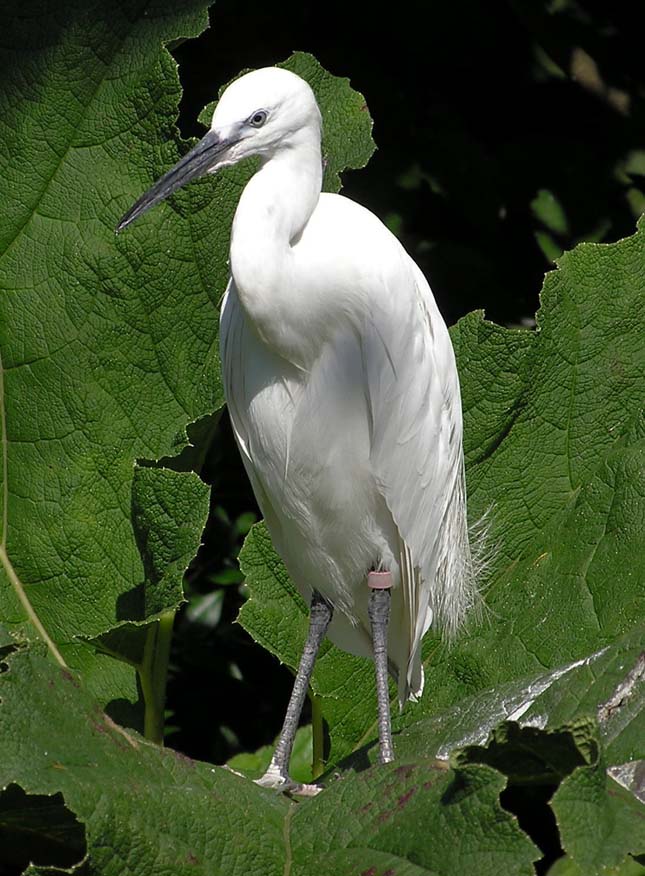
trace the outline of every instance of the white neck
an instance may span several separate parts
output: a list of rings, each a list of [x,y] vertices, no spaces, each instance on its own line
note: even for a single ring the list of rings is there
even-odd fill
[[[322,167],[319,129],[315,126],[299,129],[287,144],[283,144],[275,154],[266,160],[244,189],[233,222],[230,250],[231,271],[241,304],[262,339],[271,346],[279,346],[284,342],[285,318],[289,305],[288,292],[291,287],[292,248],[298,241],[318,202],[322,183]]]

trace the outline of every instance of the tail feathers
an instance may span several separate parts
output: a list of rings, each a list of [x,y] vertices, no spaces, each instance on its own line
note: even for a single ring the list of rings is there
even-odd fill
[[[409,613],[408,621],[409,647],[406,666],[397,668],[392,664],[391,673],[397,684],[399,704],[402,709],[408,699],[415,701],[422,695],[424,684],[424,673],[421,658],[422,638],[431,625],[436,625],[448,642],[452,641],[468,616],[479,621],[483,612],[482,585],[493,556],[489,535],[491,519],[490,509],[470,527],[467,522],[465,480],[463,469],[456,480],[455,489],[447,508],[437,544],[437,567],[431,586],[421,581],[419,569],[415,567],[405,544],[401,545],[401,584]]]
[[[404,672],[392,660],[388,658],[388,667],[389,673],[397,687],[399,709],[402,711],[407,701],[417,702],[423,693],[424,685],[424,672],[421,660],[421,646],[410,658]]]
[[[434,622],[448,641],[453,640],[457,632],[469,616],[477,620],[481,617],[483,610],[481,586],[491,559],[489,538],[490,522],[490,513],[486,512],[478,521],[469,527],[466,514],[465,476],[462,469],[461,477],[457,479],[452,500],[448,505],[442,526],[434,585],[431,589],[430,605],[433,610]]]

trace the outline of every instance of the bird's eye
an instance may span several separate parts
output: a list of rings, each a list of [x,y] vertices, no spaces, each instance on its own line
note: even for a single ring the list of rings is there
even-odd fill
[[[255,127],[261,127],[265,122],[268,116],[267,112],[263,110],[259,110],[252,115],[249,120],[249,124]]]

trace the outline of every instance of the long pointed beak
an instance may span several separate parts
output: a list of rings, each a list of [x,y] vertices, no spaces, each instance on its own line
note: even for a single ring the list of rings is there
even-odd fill
[[[122,217],[116,228],[117,233],[123,229],[148,210],[165,199],[192,180],[214,169],[218,158],[225,150],[233,144],[234,140],[221,138],[217,133],[211,130],[172,168],[163,176],[145,193],[134,204]]]

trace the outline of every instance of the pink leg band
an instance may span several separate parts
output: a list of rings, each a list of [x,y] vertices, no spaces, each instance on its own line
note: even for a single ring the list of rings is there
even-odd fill
[[[392,587],[392,576],[390,571],[383,571],[379,572],[373,571],[368,574],[368,587],[372,589],[388,589]]]

